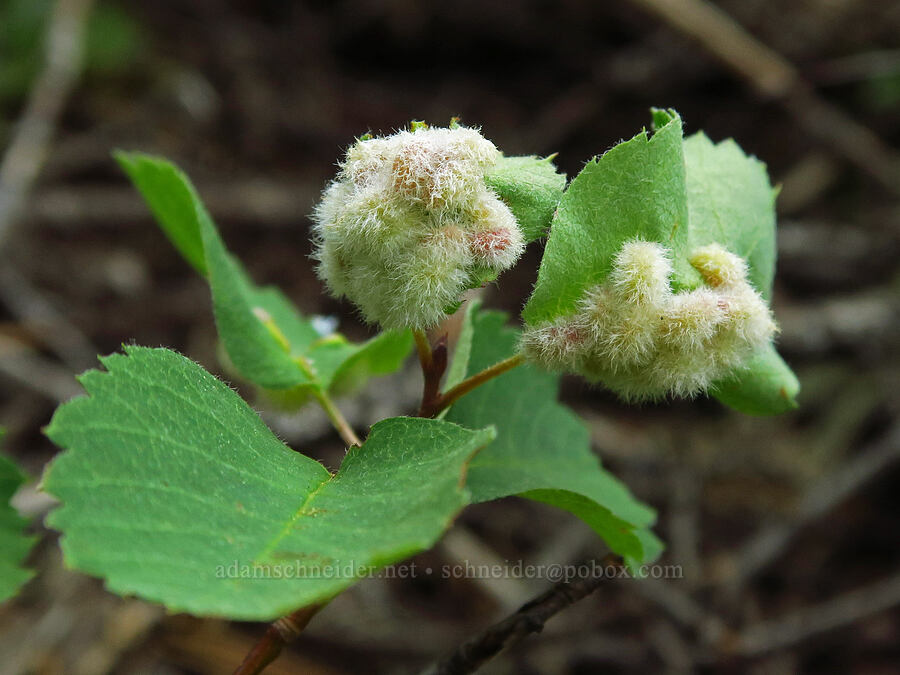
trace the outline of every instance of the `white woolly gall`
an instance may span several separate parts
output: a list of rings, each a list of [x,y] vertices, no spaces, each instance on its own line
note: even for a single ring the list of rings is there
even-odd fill
[[[669,277],[672,272],[667,250],[658,243],[638,240],[633,240],[625,243],[615,257],[609,279],[615,291],[625,302],[637,304],[642,303],[660,303],[669,292]]]
[[[711,288],[699,288],[695,290],[683,292],[673,295],[664,310],[662,317],[662,341],[675,345],[678,352],[692,352],[704,350],[726,317],[721,298]]]
[[[712,341],[713,347],[712,352],[723,365],[730,368],[740,365],[755,348],[770,341],[777,331],[777,326],[768,307],[762,299],[747,283],[741,287],[736,287],[730,292],[722,297],[725,318]]]
[[[492,193],[483,192],[476,199],[471,212],[475,219],[468,233],[471,251],[477,262],[499,272],[510,267],[521,257],[525,247],[524,237],[512,213],[507,206]]]
[[[401,132],[393,137],[396,146],[391,167],[393,190],[410,200],[419,202],[430,208],[439,208],[451,203],[471,200],[478,192],[483,182],[483,169],[497,159],[499,153],[493,145],[473,130],[460,127],[455,129],[421,128],[411,132]]]
[[[347,297],[357,305],[366,320],[391,328],[427,328],[439,322],[465,289],[482,277],[485,268],[496,274],[514,265],[524,250],[524,237],[511,211],[485,184],[484,174],[500,157],[499,151],[476,130],[457,126],[448,130],[415,125],[412,131],[403,131],[386,138],[362,138],[349,148],[336,180],[327,187],[314,213],[315,257],[319,262],[318,273],[333,294]]]
[[[777,329],[768,306],[746,280],[746,262],[715,244],[696,250],[689,261],[700,270],[707,286],[672,294],[669,284],[671,268],[667,250],[657,244],[637,240],[625,243],[615,258],[607,281],[586,291],[573,314],[526,330],[521,339],[525,355],[547,368],[578,373],[600,382],[627,401],[651,400],[669,395],[689,397],[706,390],[715,381],[746,362],[752,353],[769,342]]]
[[[536,329],[526,331],[521,335],[520,350],[530,359],[545,369],[554,371],[571,369],[572,364],[578,362],[587,348],[586,337],[579,329],[577,325],[565,319],[561,319],[546,324]]]
[[[360,139],[352,146],[348,150],[344,161],[340,164],[342,177],[359,187],[368,187],[387,180],[387,176],[384,167],[388,157],[392,156],[394,150],[386,139],[378,138],[369,138],[364,140]]]
[[[595,350],[597,345],[603,340],[618,320],[619,303],[608,285],[597,285],[586,290],[578,304],[578,308],[574,316],[591,350]]]
[[[643,365],[652,354],[659,339],[660,324],[659,317],[661,311],[657,305],[644,304],[620,305],[612,316],[612,320],[606,324],[606,329],[595,342],[594,355],[608,364],[606,368],[614,372],[637,365]]]
[[[693,252],[689,259],[690,264],[701,274],[708,285],[714,287],[732,287],[747,281],[747,265],[743,258],[731,253],[716,242],[699,248]]]

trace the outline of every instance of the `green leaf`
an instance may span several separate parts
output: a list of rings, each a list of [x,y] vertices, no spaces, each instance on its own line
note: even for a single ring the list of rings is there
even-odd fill
[[[535,289],[523,313],[526,322],[533,325],[572,313],[585,290],[604,281],[610,271],[614,257],[624,242],[637,237],[661,243],[673,250],[674,275],[672,280],[676,286],[693,286],[700,278],[687,262],[688,228],[688,211],[685,195],[685,177],[681,120],[676,115],[650,138],[645,130],[629,141],[621,143],[588,163],[568,187],[559,204],[541,264]]]
[[[167,160],[138,153],[117,152],[116,157],[145,199],[160,225],[182,254],[209,281],[218,331],[231,363],[242,377],[266,389],[274,390],[282,401],[303,400],[309,391],[344,391],[371,376],[393,372],[400,367],[412,348],[412,337],[410,332],[385,332],[362,344],[351,343],[341,334],[320,335],[311,321],[300,314],[289,300],[276,288],[255,286],[237,260],[227,250],[213,222],[188,178]]]
[[[732,139],[714,145],[701,131],[682,141],[680,119],[674,110],[652,109],[654,135],[648,139],[646,132],[618,145],[586,166],[572,182],[561,200],[542,261],[535,290],[522,315],[532,326],[573,312],[585,289],[602,282],[609,273],[612,259],[625,241],[638,237],[663,244],[672,250],[674,270],[672,285],[675,290],[698,287],[702,282],[687,260],[690,251],[715,241],[748,261],[750,283],[768,300],[771,296],[776,254],[774,200],[776,195],[763,162],[746,155]],[[728,406],[750,414],[777,414],[796,405],[794,398],[799,387],[796,377],[771,346],[743,368],[714,386],[711,393]]]
[[[678,113],[673,109],[662,109],[653,107],[650,109],[652,124],[652,129],[654,133],[679,117]]]
[[[64,449],[46,472],[42,487],[63,502],[48,518],[48,524],[64,533],[61,543],[67,565],[104,578],[110,590],[162,603],[172,610],[250,620],[268,620],[308,604],[323,602],[368,573],[431,546],[468,500],[461,481],[470,457],[494,437],[492,429],[472,431],[438,420],[392,418],[374,425],[363,447],[351,449],[335,476],[317,462],[284,446],[265,426],[253,410],[228,387],[191,361],[171,351],[133,346],[101,360],[109,372],[89,371],[80,378],[89,395],[66,403],[56,413],[46,434]]]
[[[173,164],[163,159],[142,153],[115,151],[114,157],[146,201],[157,222],[166,235],[186,260],[203,276],[206,272],[206,267],[200,223],[212,221],[192,184],[185,174]]]
[[[7,457],[0,455],[0,603],[14,596],[21,586],[35,574],[30,570],[24,569],[21,565],[34,543],[35,538],[23,534],[23,530],[27,523],[10,504],[10,500],[18,489],[25,481],[25,476],[16,464]]]
[[[717,241],[748,261],[749,281],[767,300],[771,297],[776,255],[776,221],[774,203],[777,191],[771,186],[765,164],[748,155],[731,139],[715,144],[702,131],[684,140],[687,181],[687,194],[690,213],[689,250]],[[770,415],[781,414],[797,407],[796,398],[800,386],[796,376],[778,354],[774,346],[770,345],[743,367],[712,387],[712,394],[723,403],[743,413],[754,415]]]
[[[455,403],[446,419],[471,428],[479,428],[488,422],[497,426],[497,439],[474,458],[469,467],[467,483],[474,501],[485,501],[512,495],[520,495],[568,510],[589,524],[614,551],[640,561],[647,561],[649,554],[658,554],[658,541],[650,532],[640,533],[656,520],[653,510],[634,499],[626,487],[604,469],[590,447],[589,432],[581,420],[570,410],[557,402],[558,377],[525,365],[517,368],[481,386]],[[483,312],[476,317],[468,374],[473,374],[515,353],[518,333],[505,325],[506,315],[495,312]]]
[[[745,369],[737,371],[727,378],[714,384],[712,390],[713,395],[720,401],[738,411],[750,415],[765,416],[781,414],[797,408],[798,404],[796,398],[800,388],[798,379],[773,346],[769,345],[766,349],[754,356]]]
[[[541,159],[534,156],[523,156],[519,157],[502,157],[485,176],[486,184],[496,192],[512,211],[525,235],[526,241],[530,242],[546,235],[552,218],[566,185],[566,175],[558,172],[552,162],[554,156]]]
[[[474,321],[480,310],[481,304],[480,299],[472,299],[466,305],[461,318],[461,324],[452,359],[446,373],[443,388],[446,391],[463,381],[467,374],[474,335]]]
[[[317,336],[313,329],[301,331],[305,326],[297,326],[299,321],[287,321],[286,317],[291,317],[288,301],[275,289],[259,289],[253,286],[237,262],[226,250],[213,225],[204,221],[201,227],[217,328],[226,351],[235,367],[242,376],[265,388],[274,389],[287,389],[302,385],[313,385],[316,381],[312,365],[301,358],[294,357],[293,353],[305,351]],[[283,342],[272,325],[275,315],[281,319],[280,325],[304,338],[299,344]]]
[[[351,349],[347,351],[337,367],[332,372],[330,379],[330,389],[338,395],[357,390],[368,377],[390,374],[398,370],[412,349],[413,338],[411,332],[383,331],[362,344],[348,343]],[[316,363],[322,362],[319,356],[323,351],[320,347],[315,353]]]
[[[748,261],[749,281],[768,300],[771,296],[776,254],[774,203],[777,191],[771,186],[765,164],[754,157],[745,155],[739,146],[731,139],[715,144],[701,131],[684,140],[687,196],[690,219],[688,251],[710,243],[717,242]]]
[[[467,302],[461,315],[459,331],[452,357],[443,382],[443,391],[448,391],[465,379],[468,370],[474,332],[474,321],[481,307],[481,300],[476,297]],[[450,408],[446,408],[437,415],[437,419],[444,419],[449,412]]]

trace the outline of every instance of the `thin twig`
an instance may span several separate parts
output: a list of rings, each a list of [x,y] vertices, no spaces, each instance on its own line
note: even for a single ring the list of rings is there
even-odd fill
[[[708,51],[752,84],[755,89],[767,97],[777,98],[788,94],[800,77],[796,69],[779,54],[760,42],[723,10],[703,0],[631,0],[634,4],[639,5],[652,12],[680,31],[696,40]]]
[[[876,476],[883,474],[885,469],[900,458],[900,425],[895,425],[882,439],[865,449],[835,472],[814,485],[800,501],[794,518],[790,522],[773,524],[761,530],[746,543],[738,554],[736,576],[727,581],[739,588],[751,578],[777,559],[784,551],[797,533],[810,523],[826,514]]]
[[[742,655],[753,656],[791,646],[822,633],[852,624],[866,617],[900,604],[900,572],[886,579],[843,594],[825,602],[804,608],[780,618],[750,626],[740,633],[736,650]]]
[[[777,100],[809,132],[834,151],[874,178],[893,195],[900,195],[900,158],[873,132],[816,94],[812,86],[801,78],[798,71],[787,59],[752,36],[728,14],[705,0],[631,0],[635,4],[653,13],[681,32],[696,40],[709,52],[737,73],[763,96]]]
[[[515,613],[467,640],[448,655],[424,671],[422,675],[462,675],[474,672],[482,665],[510,646],[515,645],[530,634],[540,632],[548,620],[561,611],[594,592],[606,580],[604,575],[591,575],[577,580],[557,583],[549,590],[525,604]],[[621,569],[623,563],[619,557],[610,554],[601,561],[602,569],[612,568]]]
[[[20,320],[23,326],[51,350],[72,370],[78,372],[94,364],[98,351],[85,333],[71,323],[50,299],[37,289],[9,261],[0,265],[0,300],[13,315]]]
[[[54,361],[40,355],[27,346],[12,338],[0,335],[0,375],[15,381],[24,387],[58,402],[62,403],[83,393],[71,372]]]
[[[320,389],[316,389],[315,397],[328,416],[334,427],[345,443],[350,447],[363,445],[361,441],[349,423],[331,398],[328,393]]]
[[[454,403],[460,398],[488,381],[501,375],[525,363],[525,358],[520,352],[489,367],[469,377],[435,399],[428,408],[423,408],[424,414],[420,416],[432,417]]]
[[[67,99],[77,81],[81,68],[84,28],[93,0],[58,0],[50,18],[44,50],[45,65],[32,88],[7,150],[0,163],[0,247],[5,243],[14,221],[19,215],[29,191],[45,160],[54,131]]]
[[[308,607],[300,609],[289,615],[281,618],[270,624],[265,633],[250,652],[240,666],[234,671],[234,675],[257,675],[278,657],[285,645],[296,640],[314,615],[318,612],[322,605],[313,605]]]

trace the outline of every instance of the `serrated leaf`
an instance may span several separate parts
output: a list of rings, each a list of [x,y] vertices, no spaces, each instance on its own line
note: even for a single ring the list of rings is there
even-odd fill
[[[182,254],[209,281],[218,330],[231,363],[242,377],[264,388],[277,391],[281,400],[303,400],[305,391],[345,390],[371,376],[385,374],[397,370],[412,349],[412,335],[407,332],[384,332],[362,344],[352,343],[340,334],[320,335],[310,320],[302,316],[280,290],[255,285],[237,260],[227,250],[212,220],[187,176],[167,160],[139,153],[117,152],[116,157],[143,196],[160,225]]]
[[[110,590],[161,602],[174,611],[257,620],[271,619],[305,605],[325,601],[367,573],[431,546],[468,500],[461,481],[470,456],[494,437],[491,429],[472,431],[438,420],[392,418],[374,425],[364,445],[350,450],[335,476],[317,462],[284,446],[265,426],[253,410],[226,385],[183,356],[167,350],[131,346],[125,353],[101,359],[109,372],[89,371],[80,378],[89,396],[66,403],[55,414],[46,434],[64,449],[46,472],[42,487],[63,503],[49,515],[48,524],[64,533],[61,544],[68,565],[105,579]],[[266,568],[271,578],[258,578]]]
[[[658,554],[651,542],[659,542],[650,532],[639,534],[655,521],[654,511],[634,498],[623,484],[605,470],[591,449],[588,429],[572,411],[557,402],[558,377],[525,364],[481,386],[454,403],[446,419],[470,428],[479,428],[488,420],[497,426],[497,439],[474,459],[469,466],[467,485],[474,501],[485,501],[512,495],[518,495],[557,506],[573,513],[589,524],[615,552],[645,562],[649,553]],[[473,374],[515,353],[518,331],[505,326],[506,315],[496,312],[483,312],[476,317],[468,374]]]
[[[654,133],[672,121],[679,117],[678,113],[673,109],[662,109],[653,107],[650,109],[652,124],[652,129]]]
[[[735,372],[727,378],[714,384],[711,391],[719,401],[740,412],[751,415],[764,416],[781,414],[797,408],[798,404],[796,400],[800,387],[798,379],[773,346],[769,346],[754,356],[744,369]]]
[[[22,567],[23,562],[34,543],[34,538],[22,533],[28,522],[20,516],[10,503],[11,498],[25,481],[25,476],[17,465],[7,457],[0,455],[0,603],[14,596],[23,584],[33,576],[33,572]],[[2,438],[2,429],[0,429],[0,438]]]
[[[584,291],[606,279],[613,257],[625,241],[636,238],[659,242],[671,249],[674,269],[672,285],[675,290],[698,287],[702,281],[686,261],[689,252],[715,241],[748,261],[750,282],[766,299],[770,299],[775,265],[775,191],[770,183],[764,163],[745,154],[732,139],[714,145],[702,132],[681,141],[681,122],[675,110],[652,109],[653,125],[657,131],[649,141],[646,132],[618,145],[591,163],[574,179],[560,202],[539,272],[536,288],[522,315],[532,326],[573,312]],[[771,346],[741,369],[714,386],[711,393],[728,406],[750,414],[775,414],[791,408],[798,388],[797,379]],[[665,224],[673,222],[680,224],[670,231]]]
[[[638,237],[662,243],[673,251],[674,274],[673,283],[677,286],[689,286],[697,283],[698,275],[687,262],[688,229],[688,210],[685,197],[685,178],[681,119],[675,116],[651,137],[644,131],[628,141],[618,144],[600,157],[590,161],[571,183],[559,203],[541,264],[535,289],[523,313],[523,318],[532,325],[571,313],[586,289],[602,282],[609,274],[614,257],[624,242]]]
[[[552,161],[554,157],[540,158],[533,156],[519,156],[515,157],[502,157],[485,176],[485,181],[501,198],[514,214],[528,242],[545,236],[556,208],[566,186],[566,176],[558,172]]]
[[[765,164],[754,157],[746,155],[732,139],[715,144],[701,131],[684,140],[687,198],[690,217],[688,251],[715,242],[747,260],[749,269],[748,280],[768,300],[771,296],[776,254],[774,203],[776,191],[770,183]]]
[[[770,299],[775,268],[776,250],[774,202],[777,192],[770,183],[765,164],[748,155],[731,139],[715,144],[702,131],[684,140],[687,182],[687,195],[690,214],[689,250],[714,242],[721,243],[748,262],[748,280],[766,299]],[[745,414],[758,415],[781,414],[797,407],[796,396],[800,388],[797,378],[772,345],[768,345],[746,365],[712,387],[711,392],[721,402]]]

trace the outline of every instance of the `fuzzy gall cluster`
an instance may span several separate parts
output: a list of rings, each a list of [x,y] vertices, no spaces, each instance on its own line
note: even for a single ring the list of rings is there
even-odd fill
[[[438,323],[459,300],[462,293],[512,266],[524,251],[524,237],[510,209],[485,185],[484,174],[501,156],[496,147],[476,130],[455,125],[451,128],[429,128],[417,123],[412,129],[384,138],[361,137],[348,151],[336,179],[326,189],[314,215],[319,275],[334,295],[345,296],[357,305],[365,319],[388,328],[428,328]]]
[[[607,281],[586,291],[574,314],[524,331],[521,350],[532,360],[550,370],[574,372],[599,381],[628,401],[655,399],[669,395],[692,396],[707,389],[711,383],[744,364],[751,354],[771,340],[777,329],[768,306],[747,281],[746,261],[715,243],[698,249],[690,258],[691,265],[700,272],[705,284],[695,290],[672,293],[669,281],[672,269],[667,249],[656,243],[635,240],[625,243],[617,255]]]

